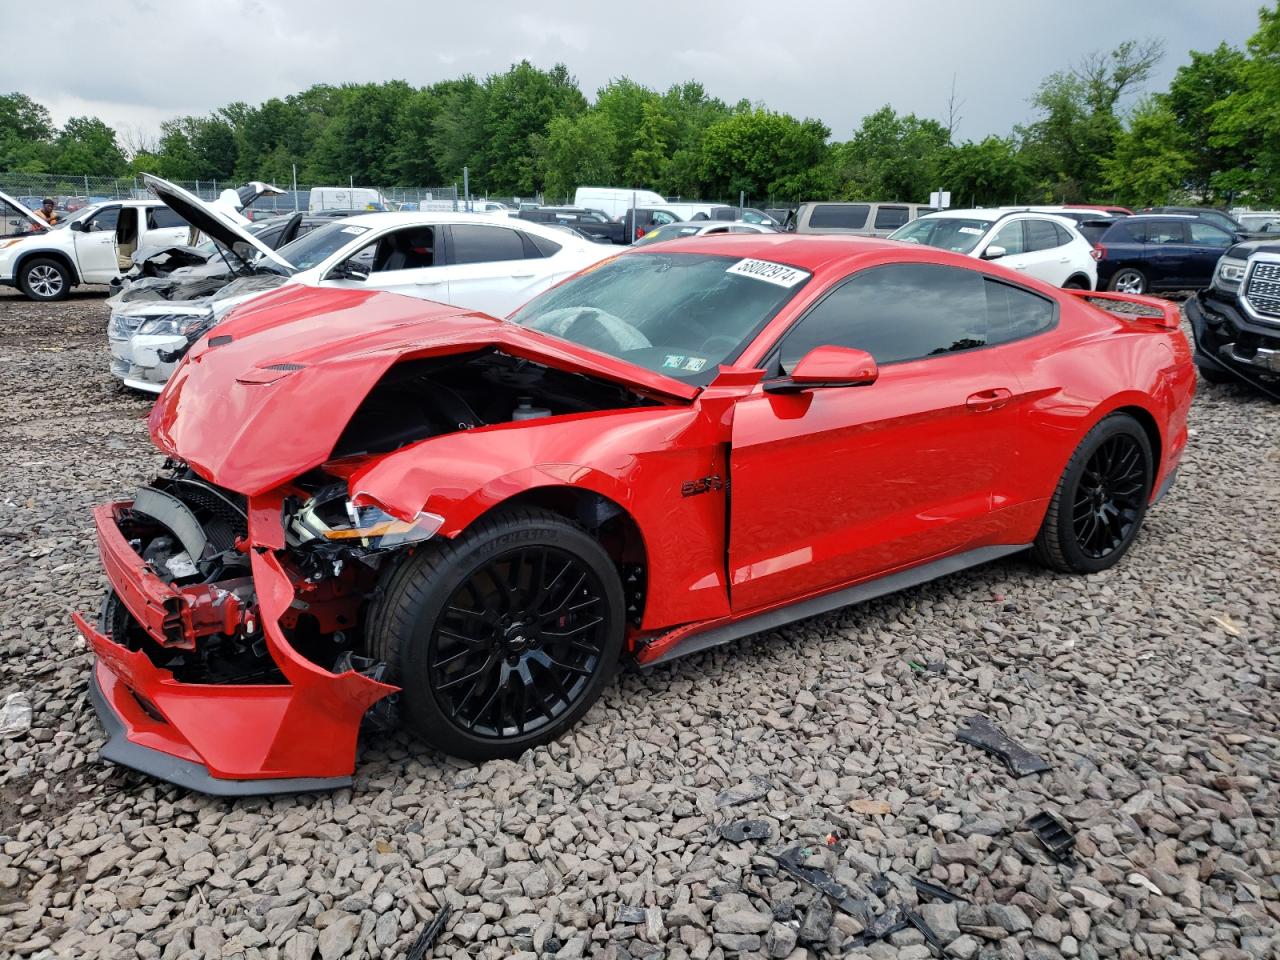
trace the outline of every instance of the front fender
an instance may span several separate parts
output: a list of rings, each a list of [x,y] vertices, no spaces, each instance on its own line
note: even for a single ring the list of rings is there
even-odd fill
[[[457,538],[481,515],[518,495],[550,487],[589,491],[615,501],[635,522],[645,546],[648,585],[643,630],[728,614],[728,596],[724,573],[726,493],[722,488],[690,495],[688,481],[726,476],[727,428],[695,404],[556,417],[442,435],[388,454],[354,472],[347,483],[352,497],[374,501],[394,514],[408,518],[423,510],[446,518],[439,535]]]

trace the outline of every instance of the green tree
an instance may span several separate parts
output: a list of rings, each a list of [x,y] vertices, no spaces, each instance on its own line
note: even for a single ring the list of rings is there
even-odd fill
[[[1066,202],[1091,200],[1102,187],[1101,160],[1110,155],[1123,127],[1117,109],[1123,97],[1139,89],[1163,55],[1163,43],[1153,40],[1142,43],[1127,39],[1109,53],[1090,53],[1069,70],[1056,72],[1045,79],[1031,101],[1042,115],[1032,125],[1015,129],[1022,139],[1027,166],[1043,199]]]
[[[440,106],[432,125],[429,148],[435,165],[447,182],[461,183],[464,165],[479,173],[481,167],[486,136],[484,127],[489,95],[488,87],[479,83],[473,76],[467,75],[459,79],[438,83],[433,90],[439,98]]]
[[[1248,166],[1248,157],[1254,146],[1229,136],[1215,143],[1215,108],[1218,103],[1241,89],[1247,60],[1243,53],[1224,44],[1207,53],[1191,51],[1190,62],[1178,68],[1167,92],[1157,97],[1172,122],[1168,132],[1179,139],[1190,160],[1186,186],[1194,193],[1209,201],[1215,199],[1215,183],[1222,174]]]
[[[807,187],[805,182],[815,168],[822,168],[827,158],[829,129],[817,120],[798,120],[790,115],[773,113],[762,108],[754,108],[744,112],[738,112],[711,125],[704,134],[700,154],[699,171],[707,196],[728,200],[735,199],[741,191],[751,198],[789,195]]]
[[[574,116],[586,110],[586,102],[574,79],[561,63],[547,71],[539,70],[527,61],[521,61],[504,74],[488,77],[483,126],[484,143],[481,155],[483,163],[474,177],[489,193],[503,195],[530,195],[542,186],[534,158],[536,148],[555,116]]]
[[[1280,5],[1259,11],[1259,29],[1248,42],[1248,59],[1239,67],[1238,86],[1224,97],[1207,107],[1212,116],[1210,144],[1214,148],[1238,152],[1244,162],[1215,174],[1212,179],[1215,190],[1228,195],[1243,194],[1252,202],[1271,203],[1280,198]]]
[[[914,115],[899,116],[889,105],[864,118],[852,139],[837,148],[837,169],[843,195],[848,199],[922,201],[939,186],[943,162],[950,147],[947,129],[935,120]]]
[[[1015,139],[990,136],[978,142],[967,141],[948,151],[941,163],[938,181],[941,187],[951,192],[953,205],[961,206],[1006,204],[1028,199],[1029,181]]]
[[[373,185],[389,185],[398,182],[397,122],[402,105],[413,91],[405,81],[354,85],[345,85],[338,89],[333,110],[309,153],[309,169],[324,179],[343,182],[353,179],[358,183]]]
[[[1127,129],[1117,136],[1112,155],[1101,160],[1102,184],[1112,197],[1134,206],[1161,205],[1183,201],[1195,167],[1194,153],[1186,133],[1177,126],[1177,118],[1164,98],[1152,97],[1140,104],[1134,111]]]
[[[618,183],[618,172],[614,162],[613,127],[599,111],[591,110],[577,116],[559,116],[552,119],[545,135],[537,142],[536,151],[543,188],[548,197],[558,200],[572,197],[577,187],[587,185],[609,185]]]
[[[126,170],[127,162],[117,143],[114,130],[99,119],[90,117],[74,117],[69,119],[60,132],[54,144],[56,153],[53,162],[56,172],[75,175],[104,176],[118,176]]]
[[[15,92],[0,96],[0,170],[34,173],[46,172],[53,153],[52,146],[54,130],[48,110],[25,95]]]

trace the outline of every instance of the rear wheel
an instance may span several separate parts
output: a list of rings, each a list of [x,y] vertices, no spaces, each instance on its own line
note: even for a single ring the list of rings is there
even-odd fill
[[[1079,276],[1073,276],[1066,281],[1063,285],[1063,289],[1078,290],[1087,290],[1091,289],[1090,285],[1087,279]]]
[[[1126,554],[1143,521],[1153,481],[1153,460],[1150,442],[1142,426],[1131,416],[1120,413],[1106,417],[1087,434],[1072,456],[1056,488],[1033,550],[1043,564],[1062,572],[1097,572],[1111,567]]]
[[[623,590],[612,559],[594,538],[556,514],[521,508],[483,520],[456,540],[428,543],[391,573],[368,623],[369,651],[389,665],[401,692],[402,715],[416,734],[448,754],[476,760],[515,756],[529,748],[554,739],[575,723],[599,696],[619,660],[625,620]]]
[[[1146,293],[1148,288],[1148,280],[1146,276],[1141,270],[1131,267],[1124,267],[1117,271],[1112,277],[1108,285],[1108,289],[1115,292],[1138,295]]]
[[[40,301],[53,301],[65,299],[71,287],[71,276],[66,267],[59,261],[51,258],[37,257],[26,262],[22,267],[18,280],[20,288],[29,299]]]

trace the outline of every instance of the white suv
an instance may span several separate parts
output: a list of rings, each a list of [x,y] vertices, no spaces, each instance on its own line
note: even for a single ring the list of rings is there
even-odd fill
[[[891,235],[890,239],[927,245],[997,262],[1006,267],[1060,287],[1094,290],[1097,284],[1097,267],[1093,247],[1079,232],[1073,220],[1066,217],[1023,210],[996,209],[948,210],[928,214],[903,226]]]
[[[49,301],[64,299],[72,287],[81,283],[108,283],[132,267],[132,255],[139,247],[185,243],[191,227],[160,200],[114,200],[94,205],[78,212],[67,221],[50,228],[17,201],[0,192],[0,285],[16,287],[32,300]]]

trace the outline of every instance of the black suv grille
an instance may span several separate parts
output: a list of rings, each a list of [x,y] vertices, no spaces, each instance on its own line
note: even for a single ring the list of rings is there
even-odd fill
[[[1257,313],[1272,316],[1280,316],[1280,263],[1256,263],[1251,270],[1245,296],[1251,306]]]

